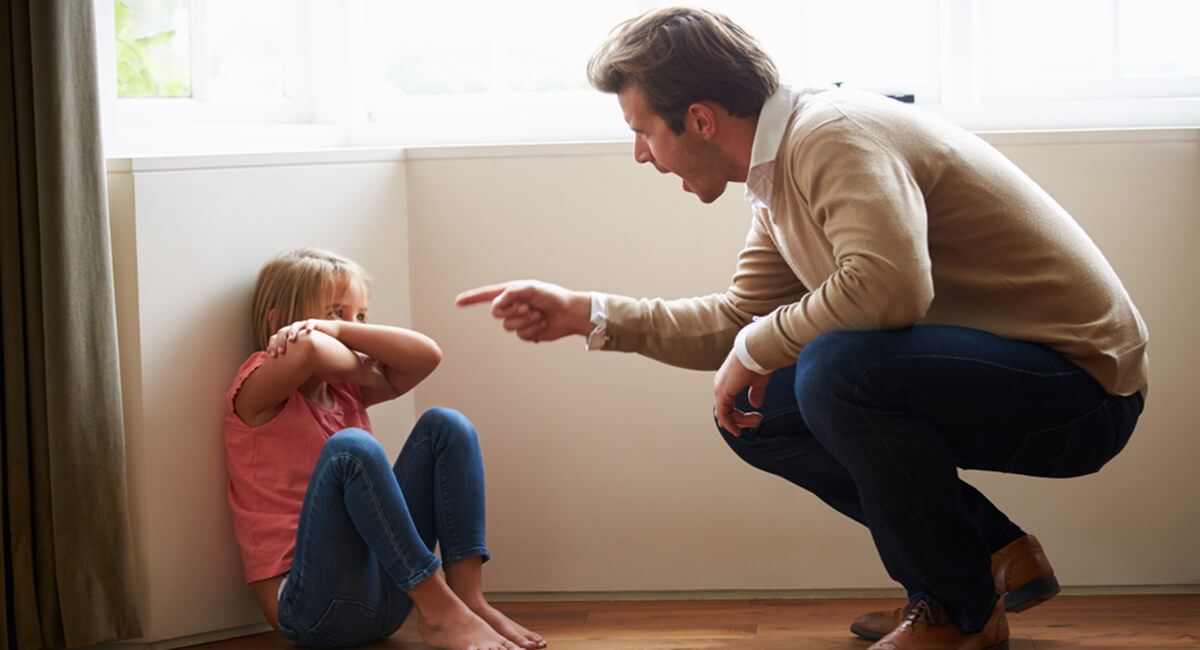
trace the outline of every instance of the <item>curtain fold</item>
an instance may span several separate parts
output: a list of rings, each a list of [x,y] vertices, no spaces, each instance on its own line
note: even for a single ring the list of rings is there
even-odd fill
[[[83,646],[141,636],[134,602],[123,427],[104,163],[100,137],[93,3],[87,0],[0,0],[0,265],[0,361],[3,367],[0,461],[0,517],[3,528],[0,609],[5,631],[0,646],[4,650]]]

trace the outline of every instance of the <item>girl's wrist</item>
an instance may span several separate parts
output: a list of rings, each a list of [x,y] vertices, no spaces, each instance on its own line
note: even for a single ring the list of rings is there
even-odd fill
[[[340,340],[341,331],[340,330],[341,322],[336,320],[328,319],[317,320],[315,324],[315,328],[327,335]]]

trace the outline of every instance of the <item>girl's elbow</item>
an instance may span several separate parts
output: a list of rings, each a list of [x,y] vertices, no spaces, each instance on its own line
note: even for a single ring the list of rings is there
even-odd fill
[[[427,352],[427,359],[429,367],[429,372],[431,372],[439,366],[443,358],[443,353],[439,346],[431,340],[429,348]]]
[[[443,353],[440,347],[435,340],[422,334],[424,340],[422,347],[422,356],[432,368],[436,368],[441,362],[443,357]]]

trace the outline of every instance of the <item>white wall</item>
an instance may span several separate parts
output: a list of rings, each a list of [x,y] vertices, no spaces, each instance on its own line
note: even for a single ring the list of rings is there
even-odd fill
[[[519,147],[372,151],[112,162],[110,177],[134,532],[147,640],[169,639],[262,622],[243,585],[225,499],[221,421],[224,391],[251,345],[246,323],[250,288],[260,263],[279,250],[306,244],[326,245],[361,260],[374,274],[373,319],[413,326],[437,338],[446,356],[440,369],[409,398],[372,415],[388,452],[396,454],[416,411],[435,405],[456,406],[474,420],[483,440],[489,495],[489,542],[495,558],[487,567],[485,587],[492,592],[585,592],[891,589],[864,528],[842,519],[808,494],[741,464],[724,446],[711,424],[710,373],[673,369],[633,355],[585,352],[579,339],[531,346],[502,331],[482,307],[456,309],[453,295],[476,284],[530,276],[582,289],[674,297],[724,289],[749,220],[737,185],[712,207],[682,193],[675,180],[635,165],[624,143]],[[991,139],[1071,210],[1109,256],[1152,330],[1152,391],[1147,410],[1127,450],[1098,475],[1064,481],[972,472],[972,481],[1046,545],[1064,586],[1199,587],[1200,477],[1191,468],[1200,453],[1192,406],[1199,354],[1192,342],[1200,272],[1191,255],[1200,235],[1200,130],[995,136]]]
[[[386,323],[410,320],[406,184],[401,153],[378,152],[350,158],[326,154],[318,164],[307,157],[272,156],[270,164],[255,156],[224,157],[220,161],[171,159],[110,162],[109,180],[129,472],[131,514],[140,594],[139,610],[146,640],[166,639],[259,623],[263,619],[244,584],[225,493],[226,477],[222,431],[224,395],[241,363],[254,349],[249,323],[250,297],[257,270],[273,254],[299,246],[321,245],[370,263],[376,299],[371,315]],[[386,445],[397,450],[413,420],[412,395],[375,409],[372,416]]]

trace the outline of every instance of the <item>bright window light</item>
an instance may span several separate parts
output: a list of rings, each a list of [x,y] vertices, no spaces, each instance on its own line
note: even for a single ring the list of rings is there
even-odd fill
[[[630,137],[614,99],[590,88],[584,75],[588,58],[616,24],[647,9],[676,3],[665,0],[401,0],[93,0],[97,5],[105,142],[108,155],[420,145],[577,141]],[[915,103],[976,131],[1200,126],[1200,42],[1191,33],[1200,22],[1200,3],[1195,0],[708,0],[699,4],[727,14],[758,38],[777,63],[785,80],[797,86],[841,85],[895,95],[913,95]]]

